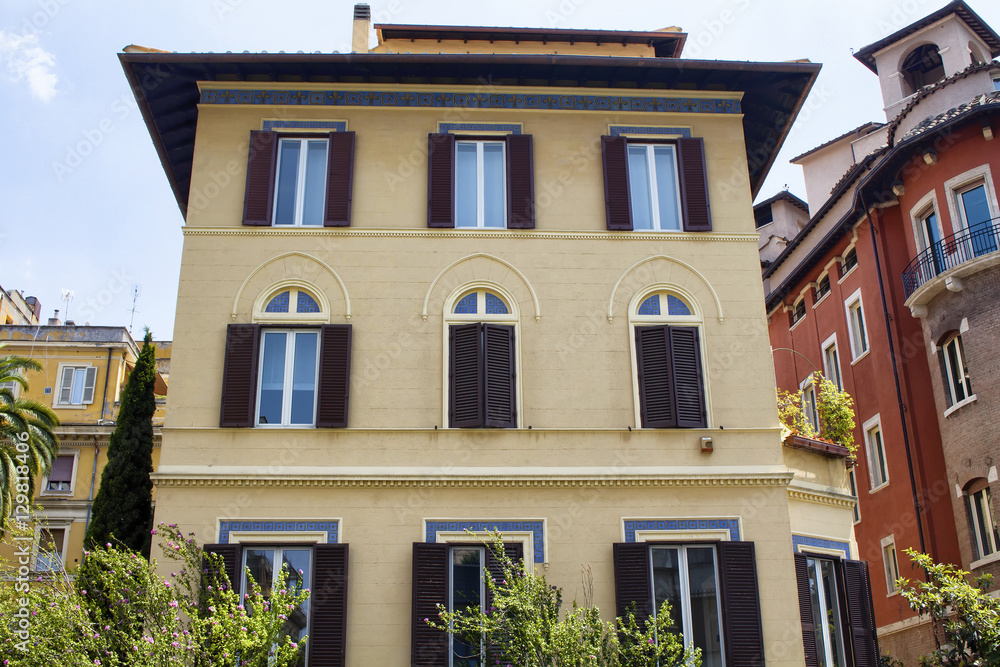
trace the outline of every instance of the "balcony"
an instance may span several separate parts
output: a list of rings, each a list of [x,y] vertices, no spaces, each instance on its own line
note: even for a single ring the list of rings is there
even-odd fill
[[[994,218],[974,225],[970,228],[949,236],[934,244],[914,258],[902,273],[902,277],[907,304],[911,304],[911,298],[922,287],[943,274],[954,276],[964,272],[955,270],[986,256],[996,256],[1000,247],[997,242],[1000,237],[1000,218]]]

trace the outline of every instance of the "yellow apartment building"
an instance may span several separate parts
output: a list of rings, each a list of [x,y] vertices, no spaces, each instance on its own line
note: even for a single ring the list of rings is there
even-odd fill
[[[0,325],[5,324],[30,325],[38,324],[41,311],[41,305],[37,298],[32,296],[25,297],[20,291],[9,291],[0,286]]]
[[[635,601],[641,617],[671,598],[684,640],[701,647],[705,666],[804,665],[821,645],[847,665],[872,665],[876,654],[865,563],[858,563],[847,471],[842,456],[781,445],[751,203],[818,73],[818,64],[683,60],[685,33],[377,25],[378,47],[368,50],[370,9],[356,6],[354,54],[179,54],[132,46],[119,55],[185,220],[169,404],[157,472],[157,521],[175,522],[223,555],[237,587],[245,587],[245,567],[260,581],[289,563],[314,591],[292,633],[309,637],[308,665],[481,665],[479,652],[423,623],[457,595],[486,604],[479,577],[496,563],[471,536],[501,529],[509,550],[581,601],[581,564],[592,567],[595,600],[609,619]]]
[[[60,442],[59,454],[53,462],[51,472],[37,480],[35,502],[44,525],[39,527],[38,544],[43,544],[52,555],[35,556],[35,570],[41,572],[65,567],[70,572],[81,562],[85,532],[90,520],[90,509],[100,483],[107,456],[109,438],[115,427],[121,393],[141,348],[124,327],[63,325],[57,318],[51,318],[48,325],[28,326],[0,325],[0,342],[7,342],[0,354],[24,356],[42,363],[43,371],[28,374],[29,390],[23,395],[53,409],[61,421],[56,433]],[[170,343],[157,343],[157,408],[154,418],[154,468],[159,458]],[[0,547],[9,551],[10,545],[5,542]]]

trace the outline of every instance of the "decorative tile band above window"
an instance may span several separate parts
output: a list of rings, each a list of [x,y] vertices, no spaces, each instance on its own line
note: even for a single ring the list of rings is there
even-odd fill
[[[314,520],[248,520],[244,521],[219,521],[219,544],[230,544],[230,534],[234,532],[276,533],[326,532],[328,544],[338,543],[339,535],[339,521],[335,520],[320,521]]]
[[[347,129],[347,121],[312,121],[302,120],[298,121],[292,120],[271,120],[265,119],[262,123],[262,131],[287,130],[314,130],[328,132],[345,132]]]
[[[497,531],[503,534],[519,532],[532,534],[532,541],[535,563],[545,563],[544,521],[534,519],[530,520],[445,520],[439,521],[425,520],[425,542],[430,543],[436,543],[438,532],[454,533],[463,531],[482,532]]]
[[[612,125],[609,129],[611,137],[624,136],[648,136],[691,137],[691,132],[690,128],[682,127],[662,127],[640,126],[616,126]]]
[[[850,545],[846,542],[809,536],[793,534],[792,541],[793,551],[797,553],[804,551],[808,551],[808,547],[812,547],[830,550],[842,551],[845,558],[850,558]]]
[[[522,134],[522,125],[519,123],[459,123],[439,122],[438,127],[438,133],[471,133]]]
[[[505,94],[439,92],[357,91],[329,91],[232,88],[234,89],[202,89],[200,104],[381,107],[534,109],[566,111],[620,111],[719,114],[742,114],[740,99],[611,95]]]
[[[675,532],[682,533],[694,531],[714,531],[725,530],[729,532],[731,541],[740,541],[739,519],[733,518],[699,518],[697,519],[624,519],[625,543],[635,543],[637,534],[644,531],[657,532]]]

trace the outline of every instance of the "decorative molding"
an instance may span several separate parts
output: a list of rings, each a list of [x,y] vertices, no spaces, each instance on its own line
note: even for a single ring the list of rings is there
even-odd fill
[[[688,137],[692,136],[690,128],[682,127],[663,127],[641,126],[617,126],[613,125],[609,127],[610,136],[614,137],[621,136],[651,136],[662,135]]]
[[[468,237],[514,239],[629,241],[688,241],[757,243],[759,234],[717,234],[709,232],[620,232],[590,232],[578,231],[570,232],[523,230],[495,230],[491,231],[467,229],[458,229],[445,231],[417,229],[407,230],[377,229],[367,230],[336,228],[323,228],[307,229],[303,228],[243,227],[194,227],[186,226],[181,229],[184,236],[267,236],[272,235],[287,236],[324,237],[344,236],[349,237],[445,238]]]
[[[461,532],[465,531],[482,532],[498,531],[502,533],[525,532],[532,534],[533,558],[534,562],[540,564],[545,562],[545,555],[544,520],[540,519],[504,520],[437,520],[425,519],[425,541],[429,543],[436,543],[438,532]]]
[[[328,544],[338,543],[339,529],[339,520],[326,521],[306,519],[278,520],[249,520],[233,521],[219,520],[219,543],[228,545],[231,532],[251,532],[255,533],[274,532],[326,532]]]
[[[624,541],[628,543],[636,542],[636,533],[642,531],[673,532],[689,532],[693,531],[728,530],[732,541],[740,541],[740,527],[738,518],[693,518],[691,519],[624,519]]]
[[[201,90],[200,104],[213,105],[270,105],[316,107],[458,108],[549,110],[562,111],[618,111],[662,113],[742,114],[741,100],[731,99],[688,97],[683,98],[627,95],[573,95],[516,93],[507,94],[443,92],[411,92],[368,90],[285,90],[269,88],[218,88]]]
[[[789,498],[802,501],[853,509],[857,501],[852,496],[842,495],[834,495],[827,493],[807,490],[800,488],[791,487],[787,489]]]
[[[326,130],[330,132],[345,132],[347,129],[347,121],[324,121],[302,120],[274,120],[266,119],[262,121],[262,131],[273,131],[281,129],[298,130]]]
[[[261,264],[248,274],[235,295],[231,317],[234,322],[237,318],[239,303],[245,289],[254,277],[268,266],[278,261],[291,257],[300,257],[314,262],[331,274],[340,286],[345,300],[345,316],[347,321],[351,321],[351,309],[350,298],[344,282],[336,272],[326,263],[314,256],[303,252],[294,251],[281,254],[271,258]],[[317,289],[317,294],[321,292],[316,285],[302,281],[282,281],[281,285],[287,283],[291,285],[301,283],[312,289]]]
[[[514,134],[518,135],[522,134],[522,124],[518,123],[462,123],[438,122],[438,133],[469,132],[476,132],[504,134]]]
[[[484,258],[498,262],[516,274],[521,280],[530,293],[535,307],[535,321],[540,321],[541,315],[540,306],[536,292],[531,284],[521,271],[507,261],[493,255],[485,253],[476,253],[457,260],[453,262],[439,272],[430,285],[426,294],[421,315],[423,320],[426,321],[428,317],[428,307],[431,294],[440,280],[448,271],[462,263],[478,258]]]
[[[724,315],[720,299],[716,291],[702,273],[690,265],[683,261],[666,255],[653,255],[637,262],[623,272],[615,284],[611,292],[607,316],[609,323],[613,321],[614,316],[613,309],[616,295],[618,290],[629,274],[643,264],[658,259],[662,259],[675,264],[682,266],[695,274],[708,289],[713,296],[717,309],[717,315],[720,325],[724,320]]]
[[[845,558],[850,558],[851,551],[849,543],[847,542],[812,536],[797,534],[792,534],[792,541],[793,550],[797,553],[802,551],[801,547],[812,547],[843,552]]]

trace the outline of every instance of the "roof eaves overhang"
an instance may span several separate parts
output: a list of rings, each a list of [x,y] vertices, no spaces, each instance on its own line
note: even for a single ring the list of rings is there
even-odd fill
[[[540,86],[649,90],[731,91],[744,93],[741,103],[752,194],[756,196],[820,70],[819,63],[767,63],[589,56],[480,54],[223,54],[119,53],[119,58],[181,210],[186,216],[201,82],[249,83],[255,88],[268,83],[358,83],[499,86]]]

